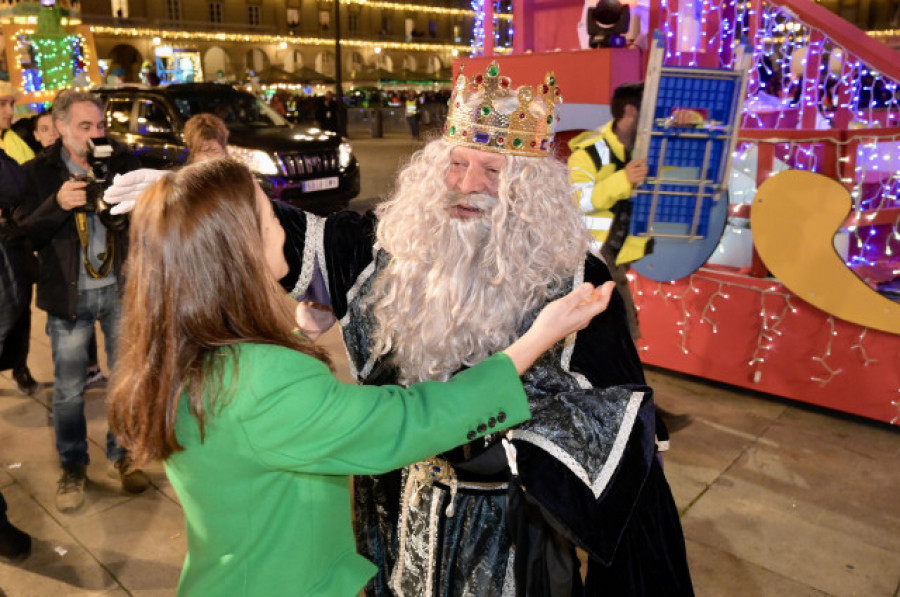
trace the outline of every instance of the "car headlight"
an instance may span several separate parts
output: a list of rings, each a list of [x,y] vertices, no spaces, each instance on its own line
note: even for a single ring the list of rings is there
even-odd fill
[[[353,155],[351,146],[349,142],[342,142],[339,147],[339,165],[341,169],[345,169],[350,165]]]
[[[229,154],[241,161],[246,165],[254,172],[263,175],[275,176],[279,174],[279,170],[277,165],[271,155],[264,151],[229,145],[228,148]]]

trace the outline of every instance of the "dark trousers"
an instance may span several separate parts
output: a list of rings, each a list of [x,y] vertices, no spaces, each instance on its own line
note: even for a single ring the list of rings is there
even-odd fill
[[[32,290],[28,291],[28,306],[20,312],[12,324],[5,338],[0,338],[0,370],[13,369],[18,369],[26,366],[30,345],[31,323],[31,309],[30,305]]]

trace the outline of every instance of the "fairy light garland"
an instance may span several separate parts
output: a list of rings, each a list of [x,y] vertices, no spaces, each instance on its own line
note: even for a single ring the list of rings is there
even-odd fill
[[[789,9],[763,0],[758,14],[750,1],[661,0],[660,27],[664,34],[666,63],[672,65],[697,65],[699,52],[718,52],[719,67],[732,68],[737,40],[749,39],[753,57],[741,119],[742,129],[778,129],[873,129],[872,137],[839,142],[832,138],[796,140],[780,139],[743,143],[735,153],[737,159],[750,147],[772,142],[780,169],[794,168],[817,172],[835,172],[851,193],[856,224],[842,232],[848,237],[846,263],[863,278],[883,285],[900,276],[900,216],[886,222],[885,210],[900,209],[900,138],[877,129],[900,126],[900,86],[897,81],[870,68],[849,49],[835,42],[827,33],[804,22]],[[732,202],[750,203],[756,184],[733,195]],[[732,180],[745,175],[756,181],[755,168],[742,168],[736,160]],[[840,163],[826,163],[822,158],[834,147]],[[690,29],[690,22],[699,23],[696,31]],[[878,35],[886,36],[897,32],[889,30]],[[700,14],[689,9],[700,6]]]
[[[92,26],[91,31],[97,35],[127,38],[159,38],[161,42],[193,41],[210,42],[231,42],[273,44],[286,44],[286,46],[313,45],[334,46],[334,38],[303,37],[279,35],[247,34],[233,34],[229,33],[135,28],[103,26]],[[341,46],[371,48],[380,47],[384,49],[423,51],[467,52],[472,50],[471,45],[427,43],[417,43],[382,41],[375,41],[341,38]]]
[[[799,311],[796,301],[802,302],[798,297],[776,282],[766,287],[740,283],[738,278],[727,280],[710,276],[702,270],[683,279],[673,282],[654,282],[647,279],[637,279],[629,274],[629,280],[633,294],[637,297],[636,304],[647,303],[644,297],[649,294],[657,297],[665,303],[675,303],[680,313],[678,320],[674,322],[678,335],[675,344],[683,356],[691,353],[689,338],[696,327],[689,324],[693,320],[711,327],[714,334],[719,332],[720,322],[715,320],[713,314],[717,312],[716,302],[729,299],[735,291],[751,291],[759,295],[758,326],[752,352],[745,362],[754,383],[761,383],[767,361],[771,355],[777,354],[779,339],[783,342],[791,316],[797,315]],[[810,371],[808,379],[823,388],[835,377],[845,370],[832,362],[834,343],[839,336],[834,316],[829,316],[826,331],[826,341],[820,352],[809,357],[824,372]],[[864,344],[869,330],[863,327],[849,349],[858,353],[863,366],[867,367],[878,362],[868,351]],[[695,317],[699,306],[698,302],[703,304],[700,317]],[[642,342],[638,350],[646,351],[650,348]],[[771,304],[773,298],[782,301],[780,306]],[[696,304],[689,307],[688,298]],[[653,290],[644,290],[648,286]]]
[[[866,367],[873,363],[877,363],[879,361],[870,357],[863,343],[869,328],[863,328],[858,337],[856,343],[850,346],[850,350],[858,350],[863,360],[863,366]]]
[[[59,90],[72,87],[81,90],[89,89],[97,83],[90,79],[91,56],[89,54],[89,45],[83,35],[77,33],[56,37],[47,37],[41,38],[35,35],[34,28],[19,28],[14,35],[16,42],[16,62],[21,72],[20,92],[29,96],[32,103],[40,103],[52,100]]]
[[[835,376],[839,374],[844,370],[840,367],[836,369],[831,366],[827,361],[831,356],[834,339],[837,335],[835,328],[834,317],[829,315],[828,319],[829,327],[828,338],[824,354],[821,356],[815,356],[811,358],[820,364],[825,371],[827,375],[822,377],[816,376],[811,377],[811,381],[819,383],[821,387],[826,386],[831,380]]]

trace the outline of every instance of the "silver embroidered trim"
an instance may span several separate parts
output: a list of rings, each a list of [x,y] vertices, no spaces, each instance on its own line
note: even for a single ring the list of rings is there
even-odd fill
[[[595,480],[591,480],[583,466],[569,454],[552,441],[536,433],[525,430],[510,430],[510,436],[515,439],[527,442],[540,448],[565,465],[580,480],[590,489],[597,500],[608,484],[622,457],[644,395],[644,392],[633,392],[626,407],[622,422],[612,448],[606,462]]]
[[[404,490],[400,498],[400,518],[398,523],[399,537],[399,545],[396,566],[390,576],[389,583],[391,587],[398,597],[404,597],[401,581],[405,564],[404,560],[406,548],[406,523],[408,515],[408,500],[412,490],[412,485],[413,481],[406,475]]]
[[[515,547],[512,543],[510,547],[505,575],[503,585],[501,591],[501,597],[515,597],[516,593],[514,569],[515,555]]]
[[[593,389],[592,385],[584,375],[571,371],[571,361],[573,354],[577,332],[568,336],[564,341],[564,348],[561,354],[561,366],[563,370],[573,376],[581,389]],[[573,283],[573,289],[584,283],[585,273],[585,268],[583,260],[574,274]]]
[[[324,253],[324,227],[325,219],[310,213],[306,213],[306,234],[300,275],[294,287],[289,294],[292,298],[297,299],[307,290],[312,279],[316,261],[315,256]],[[321,267],[324,271],[324,258]]]
[[[318,240],[316,244],[316,257],[322,277],[325,283],[326,292],[330,294],[330,288],[327,261],[326,258],[324,242],[324,227],[326,222],[325,218],[314,216],[316,219],[316,227],[320,229],[320,232],[317,232],[318,236]]]
[[[355,300],[360,291],[360,287],[367,282],[375,272],[377,257],[377,244],[373,249],[373,259],[358,277],[353,285],[347,293],[347,305],[351,305]],[[356,369],[355,363],[353,358],[349,358],[349,351],[348,354],[348,360],[350,372],[354,379],[365,379],[371,372],[377,359],[371,355],[360,371]],[[351,320],[351,310],[349,308],[346,314],[338,323],[343,327],[349,326]]]
[[[429,533],[428,554],[426,560],[428,564],[428,570],[426,578],[426,595],[433,595],[433,589],[434,573],[436,566],[435,557],[438,535],[439,512],[442,500],[442,493],[438,488],[431,487],[431,502],[429,512]]]

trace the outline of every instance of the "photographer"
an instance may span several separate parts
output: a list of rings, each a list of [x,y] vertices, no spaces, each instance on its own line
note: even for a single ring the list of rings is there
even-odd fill
[[[90,93],[67,90],[59,94],[54,104],[53,119],[61,139],[24,167],[28,178],[24,199],[14,215],[39,253],[40,265],[36,305],[48,313],[47,323],[54,365],[54,391],[52,403],[56,444],[62,469],[56,496],[57,509],[64,512],[75,510],[83,504],[87,465],[89,460],[83,395],[89,343],[97,320],[105,336],[108,366],[113,365],[120,306],[121,267],[127,254],[127,216],[111,216],[100,198],[107,183],[117,174],[137,169],[140,164],[123,146],[111,147],[105,137],[105,123],[101,101]],[[109,473],[119,475],[124,490],[137,494],[148,487],[149,481],[142,471],[130,471],[130,457],[110,433],[107,439],[107,456],[112,464]]]

